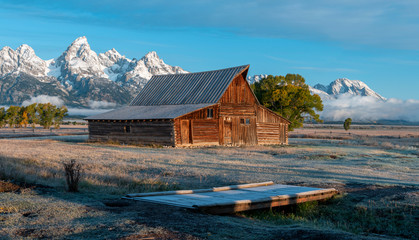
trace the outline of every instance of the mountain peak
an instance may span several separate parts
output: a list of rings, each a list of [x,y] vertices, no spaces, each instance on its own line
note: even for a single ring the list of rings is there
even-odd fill
[[[28,45],[27,44],[23,44],[17,48],[16,51],[17,53],[23,57],[27,57],[34,56],[35,54],[34,50]]]
[[[84,36],[78,38],[71,43],[67,49],[67,52],[74,51],[72,52],[77,52],[79,56],[82,52],[86,51],[90,51],[91,49],[86,37]]]
[[[142,58],[147,59],[153,58],[155,59],[159,59],[159,57],[155,51],[150,51],[152,52],[149,52]]]
[[[109,56],[114,56],[118,58],[122,57],[120,53],[114,48],[111,49],[104,53],[106,56],[111,57]]]
[[[71,45],[84,45],[82,44],[88,45],[88,42],[86,37],[84,36],[82,36],[73,41]]]
[[[321,84],[317,84],[312,88],[322,91],[325,95],[336,96],[342,94],[346,94],[362,96],[371,96],[378,99],[383,100],[387,99],[370,89],[363,81],[357,80],[351,80],[347,78],[339,78],[331,82],[327,87]],[[316,94],[318,93],[320,92],[316,92]]]

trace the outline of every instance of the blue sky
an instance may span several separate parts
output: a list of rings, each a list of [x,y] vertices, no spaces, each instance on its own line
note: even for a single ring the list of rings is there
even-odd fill
[[[155,51],[168,64],[180,66],[186,70],[194,72],[247,64],[251,65],[250,74],[263,74],[284,75],[288,73],[298,73],[304,76],[308,84],[313,85],[317,83],[327,84],[338,78],[344,77],[361,80],[368,84],[371,88],[387,98],[412,99],[419,99],[419,0],[400,0],[396,1],[382,0],[366,0],[270,1],[266,0],[258,1],[241,0],[237,1],[204,0],[200,1],[165,1],[161,0],[147,1],[112,1],[108,0],[60,1],[39,0],[35,1],[10,1],[0,0],[0,47],[7,46],[15,48],[24,43],[33,47],[37,55],[44,59],[58,57],[74,39],[80,36],[86,36],[93,50],[99,53],[114,48],[123,55],[132,58],[140,58],[150,51]]]

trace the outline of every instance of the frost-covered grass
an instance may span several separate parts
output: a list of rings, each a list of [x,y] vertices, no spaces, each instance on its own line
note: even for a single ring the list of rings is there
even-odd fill
[[[299,224],[314,226],[319,228],[328,229],[338,229],[358,234],[376,234],[388,236],[394,236],[412,239],[417,239],[419,236],[419,231],[416,226],[419,212],[419,208],[418,204],[402,202],[386,199],[372,200],[361,195],[354,193],[349,195],[339,196],[324,202],[308,202],[296,205],[267,210],[253,211],[239,214],[239,215],[268,222],[272,222],[280,225]]]
[[[114,213],[94,208],[89,206],[89,202],[77,199],[78,196],[65,193],[59,193],[52,195],[43,195],[29,189],[26,189],[19,193],[12,192],[0,193],[0,239],[40,239],[44,238],[51,239],[115,239],[125,236],[130,233],[148,231],[153,230],[153,228],[137,224],[132,220],[132,216]]]
[[[314,205],[307,204],[288,211],[276,210],[269,212],[260,211],[246,216],[246,218],[264,219],[279,225],[292,224],[310,225],[320,229],[329,228],[336,228],[360,234],[373,233],[405,237],[415,220],[419,199],[418,188],[419,156],[414,142],[409,139],[364,137],[359,139],[335,140],[290,139],[290,146],[263,146],[188,148],[183,149],[138,147],[70,141],[22,139],[0,139],[0,179],[12,180],[19,183],[38,184],[51,187],[56,193],[46,195],[35,191],[23,193],[0,193],[0,208],[4,210],[0,215],[0,236],[13,236],[56,237],[50,231],[57,226],[64,226],[58,233],[71,238],[94,236],[104,229],[119,228],[138,233],[144,231],[144,226],[135,225],[135,229],[128,230],[132,217],[122,217],[106,211],[89,209],[90,202],[116,199],[128,193],[214,187],[240,183],[260,182],[270,180],[280,183],[320,187],[334,187],[349,194],[345,197],[333,200],[325,204]],[[82,164],[84,171],[79,193],[75,194],[66,193],[63,167],[62,163],[74,159]],[[363,186],[375,186],[357,193],[351,193],[351,189]],[[105,238],[113,238],[121,235],[109,233]],[[106,219],[104,223],[99,222]]]
[[[42,184],[54,187],[64,187],[64,176],[62,163],[74,159],[83,164],[84,174],[80,190],[88,192],[99,192],[117,195],[133,192],[175,189],[182,188],[200,188],[230,184],[255,182],[272,180],[277,183],[302,183],[307,185],[332,184],[340,184],[348,182],[359,182],[369,184],[418,184],[419,178],[417,174],[419,170],[417,152],[408,148],[373,145],[363,146],[361,142],[355,142],[339,140],[318,140],[310,141],[295,139],[290,141],[290,146],[219,147],[189,149],[155,148],[64,142],[49,140],[40,140],[2,139],[0,143],[0,175],[5,179],[10,178],[25,182]]]

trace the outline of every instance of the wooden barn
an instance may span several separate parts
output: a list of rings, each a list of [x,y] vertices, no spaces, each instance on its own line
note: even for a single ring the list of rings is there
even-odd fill
[[[189,146],[194,145],[245,145],[268,144],[288,144],[288,129],[289,121],[261,105],[258,101],[246,80],[249,65],[205,72],[154,76],[150,80],[130,104],[126,107],[86,118],[89,124],[89,141],[116,141],[124,143],[144,145]]]

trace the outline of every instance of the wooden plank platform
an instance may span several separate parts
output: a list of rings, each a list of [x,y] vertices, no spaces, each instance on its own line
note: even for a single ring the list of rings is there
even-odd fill
[[[145,201],[173,206],[176,206],[191,209],[197,209],[204,212],[215,214],[231,213],[236,212],[257,209],[275,207],[311,201],[320,200],[329,198],[338,193],[337,190],[333,188],[326,189],[276,184],[272,182],[265,182],[261,183],[256,183],[230,186],[207,189],[187,190],[163,192],[145,193],[129,194],[124,198],[141,201]]]

